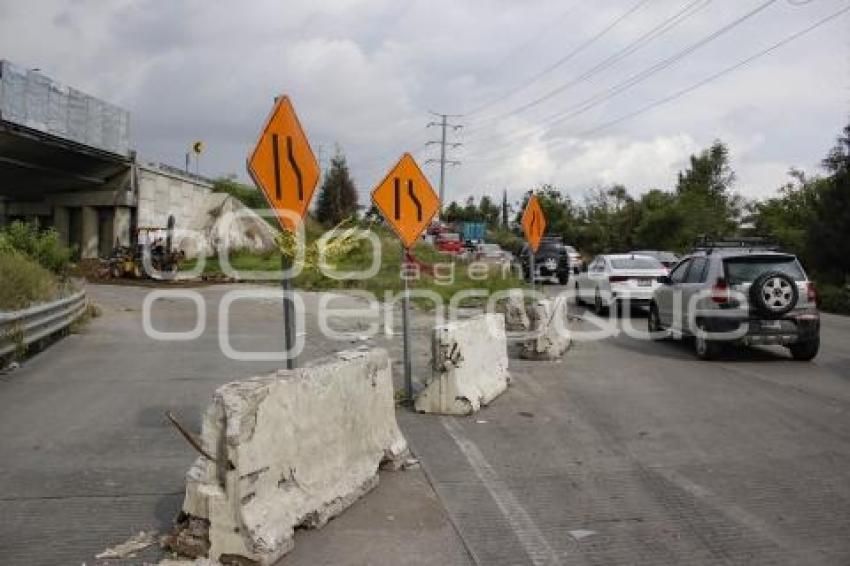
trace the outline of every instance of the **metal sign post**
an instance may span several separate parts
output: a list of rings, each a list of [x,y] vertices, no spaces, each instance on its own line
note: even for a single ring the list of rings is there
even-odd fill
[[[404,280],[402,303],[404,384],[408,402],[413,402],[412,379],[412,366],[410,344],[409,275],[407,271],[409,251],[440,208],[440,201],[427,179],[414,159],[409,153],[405,153],[387,175],[372,191],[372,201],[401,240],[401,275]]]
[[[407,262],[409,248],[402,246],[402,263],[404,286],[402,301],[403,343],[403,361],[405,390],[407,399],[413,400],[412,374],[412,366],[410,346],[410,324],[409,301],[409,292]]]
[[[247,162],[248,171],[268,202],[270,208],[274,210],[281,229],[296,234],[297,222],[301,222],[306,214],[320,176],[319,165],[288,96],[276,97],[273,109]],[[286,350],[286,369],[293,369],[297,364],[293,352],[296,341],[296,322],[292,279],[289,273],[292,266],[291,258],[281,251],[284,342]]]
[[[296,342],[296,321],[294,309],[293,290],[292,278],[287,276],[286,273],[292,266],[291,260],[285,255],[281,253],[281,266],[284,273],[282,280],[283,320],[284,336],[284,345],[286,352],[286,369],[294,369],[297,365],[297,357],[292,353]]]

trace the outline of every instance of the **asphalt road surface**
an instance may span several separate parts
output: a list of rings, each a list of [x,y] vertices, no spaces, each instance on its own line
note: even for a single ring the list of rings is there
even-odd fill
[[[295,552],[281,564],[782,564],[850,564],[850,318],[825,315],[820,356],[810,363],[793,362],[782,349],[765,348],[738,352],[716,362],[697,361],[688,343],[641,341],[623,334],[602,340],[576,343],[561,362],[510,361],[514,383],[508,392],[474,417],[454,418],[399,413],[400,423],[426,474],[393,477],[321,532],[297,534]],[[166,408],[176,409],[193,425],[216,384],[276,367],[274,362],[233,362],[220,355],[213,332],[195,342],[162,344],[150,341],[140,333],[140,289],[101,286],[92,290],[108,312],[82,333],[58,344],[0,380],[0,456],[0,543],[4,564],[78,564],[141,528],[164,528],[180,505],[183,474],[193,457],[160,417]],[[235,340],[244,348],[269,349],[277,339],[278,310],[261,301],[245,306]],[[194,321],[192,309],[176,303],[157,315],[160,328],[189,329]],[[426,369],[428,317],[418,315],[414,335],[417,371]],[[340,344],[310,338],[305,358],[339,350]],[[398,338],[363,341],[389,347],[398,356]],[[215,306],[221,287],[202,290],[205,301]],[[645,327],[643,312],[616,323]],[[592,323],[576,320],[578,331]]]

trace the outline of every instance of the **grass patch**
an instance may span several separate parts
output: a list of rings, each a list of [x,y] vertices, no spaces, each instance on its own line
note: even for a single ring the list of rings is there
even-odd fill
[[[452,257],[440,253],[431,245],[423,242],[416,245],[414,252],[415,257],[424,264],[443,264],[435,277],[423,272],[417,279],[408,282],[411,290],[423,289],[435,292],[445,304],[461,290],[484,290],[488,295],[494,292],[523,286],[522,282],[515,272],[494,267],[469,270],[469,264],[454,261]],[[401,246],[397,238],[385,227],[369,227],[381,241],[381,259],[378,271],[373,277],[367,279],[343,280],[328,277],[313,266],[304,269],[295,279],[295,287],[302,290],[315,291],[338,289],[354,289],[372,292],[382,299],[386,291],[396,293],[403,290]],[[237,251],[231,254],[229,260],[231,266],[240,271],[274,271],[280,269],[280,254],[276,251],[257,253]],[[337,271],[365,271],[372,264],[374,250],[368,241],[362,240],[334,266]],[[204,271],[208,276],[222,273],[220,258],[207,258]],[[312,225],[308,230],[308,241],[312,242],[320,236],[321,230]],[[485,298],[471,298],[463,302],[463,306],[474,306],[485,302]],[[413,297],[413,302],[426,308],[434,307],[427,299]],[[189,269],[193,264],[186,264],[183,269]],[[453,276],[449,277],[451,268],[453,264]]]
[[[37,303],[55,300],[60,297],[61,286],[54,275],[34,260],[19,252],[7,249],[0,251],[0,298],[0,310],[19,310]]]

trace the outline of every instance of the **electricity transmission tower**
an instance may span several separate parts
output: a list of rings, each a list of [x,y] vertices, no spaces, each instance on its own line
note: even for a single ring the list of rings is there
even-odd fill
[[[438,127],[441,129],[441,136],[440,140],[432,140],[427,142],[426,146],[435,145],[440,145],[440,159],[427,159],[424,164],[435,163],[440,163],[439,192],[439,196],[441,207],[443,206],[445,193],[445,169],[447,164],[455,166],[460,165],[461,161],[448,159],[446,158],[447,148],[452,149],[463,145],[458,142],[447,142],[447,132],[450,128],[454,133],[460,130],[463,126],[459,124],[450,123],[448,118],[458,118],[462,115],[443,114],[434,112],[429,112],[433,115],[439,118],[439,121],[432,121],[427,124],[427,128]]]

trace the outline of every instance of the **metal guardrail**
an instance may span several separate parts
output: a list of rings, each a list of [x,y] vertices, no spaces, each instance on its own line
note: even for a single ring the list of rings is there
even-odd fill
[[[0,357],[5,356],[68,327],[84,313],[86,306],[86,294],[84,289],[70,296],[51,303],[43,304],[17,311],[7,312],[0,312]]]

